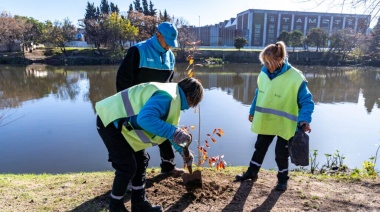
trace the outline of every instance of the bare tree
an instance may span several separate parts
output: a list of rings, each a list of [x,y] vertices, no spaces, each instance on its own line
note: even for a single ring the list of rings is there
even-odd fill
[[[190,30],[188,21],[182,17],[177,18],[173,17],[172,20],[173,25],[178,29],[178,35],[177,40],[179,47],[179,53],[177,57],[177,59],[185,61],[185,60],[187,56],[186,51],[187,43],[196,41],[196,35],[195,35],[193,30]]]
[[[351,11],[356,14],[360,13],[367,14],[371,15],[371,22],[376,21],[380,16],[380,1],[378,0],[353,0],[349,1],[345,0],[296,0],[296,2],[301,3],[306,3],[304,2],[311,3],[314,7],[309,9],[311,9],[320,7],[324,7],[332,9],[336,8],[340,9],[342,13],[346,12],[347,11]],[[368,25],[370,24],[369,22]]]

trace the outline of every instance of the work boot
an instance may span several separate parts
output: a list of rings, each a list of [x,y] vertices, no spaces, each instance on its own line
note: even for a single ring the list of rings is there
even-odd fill
[[[244,181],[248,179],[250,179],[254,182],[257,181],[258,177],[258,175],[254,173],[244,172],[246,173],[240,174],[235,176],[235,180],[238,181]]]
[[[137,190],[132,190],[131,203],[132,208],[132,212],[162,212],[162,207],[160,206],[152,206],[147,199],[145,193],[145,189],[141,189]]]
[[[172,170],[168,171],[165,171],[161,169],[161,174],[164,175],[169,175],[173,177],[179,177],[186,172],[182,169],[178,168],[174,166]]]
[[[109,207],[109,211],[112,212],[128,212],[128,211],[125,206],[124,203],[124,198],[123,198],[119,200],[115,199],[111,197],[110,200]]]
[[[246,181],[244,180],[250,179],[254,182],[257,181],[258,177],[257,173],[259,169],[259,167],[255,167],[249,166],[247,172],[246,172],[242,174],[236,175],[235,178],[236,181]]]
[[[287,183],[289,179],[288,172],[289,171],[284,171],[286,172],[278,172],[277,177],[278,179],[276,187],[275,185],[275,190],[282,191],[288,190],[287,189]]]
[[[287,181],[281,181],[283,182],[279,181],[278,180],[276,187],[275,185],[275,190],[280,191],[286,191],[287,189]]]

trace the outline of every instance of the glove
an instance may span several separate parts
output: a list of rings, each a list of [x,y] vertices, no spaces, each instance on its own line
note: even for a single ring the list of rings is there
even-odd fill
[[[173,139],[173,143],[174,142],[180,146],[183,147],[187,144],[186,143],[190,142],[191,138],[191,137],[188,133],[183,130],[179,128],[177,128],[174,133]]]
[[[185,156],[184,151],[182,151],[181,154],[182,157],[185,165],[188,167],[191,167],[193,163],[194,159],[194,157],[192,153],[190,152],[188,153],[190,153],[188,157]]]

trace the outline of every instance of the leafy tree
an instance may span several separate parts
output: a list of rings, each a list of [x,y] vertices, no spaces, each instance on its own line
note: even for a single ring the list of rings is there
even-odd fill
[[[295,47],[301,47],[303,43],[303,34],[302,32],[298,30],[294,30],[291,34],[290,32],[289,41],[289,45],[293,47],[293,52],[295,51]]]
[[[115,13],[119,14],[120,11],[119,10],[118,6],[115,4],[111,2],[110,5],[110,7],[111,13]]]
[[[100,9],[100,11],[102,15],[109,14],[110,14],[110,7],[107,0],[101,0]]]
[[[52,26],[49,30],[48,33],[48,37],[54,46],[59,47],[64,54],[67,57],[67,53],[65,48],[66,46],[66,42],[70,41],[73,37],[75,37],[76,32],[76,28],[75,27],[68,18],[64,18],[63,22],[57,21],[54,22]]]
[[[125,40],[135,39],[133,38],[138,35],[138,28],[134,26],[132,26],[129,20],[119,15],[115,12],[110,15],[105,21],[104,29],[107,31],[108,37],[107,43],[110,48],[114,51],[118,49],[123,49],[123,44]]]
[[[142,0],[143,14],[146,15],[150,15],[150,13],[147,0]]]
[[[143,12],[143,8],[141,6],[140,0],[134,0],[133,2],[135,10],[136,11],[142,13]]]
[[[236,37],[235,36],[234,43],[235,48],[237,48],[240,52],[240,49],[244,47],[248,42],[246,38],[242,37],[238,37],[240,36]]]
[[[153,36],[156,31],[156,26],[157,26],[159,22],[156,17],[152,16],[146,16],[142,13],[134,11],[135,12],[131,12],[128,14],[128,18],[133,26],[137,26],[139,30],[138,36],[136,36],[136,41],[140,41],[145,40]]]
[[[96,8],[94,5],[94,3],[90,4],[88,1],[87,3],[85,15],[85,19],[95,19],[99,18],[97,17]]]
[[[169,16],[166,10],[165,8],[163,16],[163,20],[164,22],[169,21]]]
[[[2,12],[0,15],[0,43],[4,43],[7,47],[7,51],[11,51],[16,42],[16,40],[20,40],[23,42],[24,40],[24,36],[28,29],[29,31],[30,29],[30,25],[26,26],[27,24],[25,19],[23,18],[13,18],[11,14],[6,12]]]
[[[133,5],[131,4],[130,3],[129,8],[128,12],[134,11],[133,10]]]
[[[287,31],[282,31],[277,39],[277,41],[283,41],[288,47],[290,43],[290,37],[291,33]]]
[[[314,28],[310,30],[307,36],[306,41],[307,45],[316,47],[316,51],[318,52],[320,48],[325,47],[327,43],[327,40],[328,36],[327,32],[323,30],[324,29],[317,27],[319,28]]]
[[[350,29],[346,29],[342,30],[339,30],[333,33],[330,37],[330,52],[335,51],[340,55],[341,55],[341,59],[343,62],[346,58],[347,53],[351,52],[355,46],[355,40],[356,40],[354,32]]]
[[[153,5],[152,1],[150,1],[149,6],[149,15],[152,16],[156,16],[157,12],[156,11],[158,10],[154,9],[154,3]]]
[[[371,38],[369,47],[369,51],[372,57],[376,58],[376,59],[380,60],[380,16],[378,20],[378,21],[373,30],[371,33]]]

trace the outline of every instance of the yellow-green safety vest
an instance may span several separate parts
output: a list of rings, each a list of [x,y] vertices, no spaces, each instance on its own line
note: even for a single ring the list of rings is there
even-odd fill
[[[295,134],[299,110],[297,101],[298,91],[302,82],[307,81],[303,75],[302,72],[292,67],[284,73],[270,81],[269,77],[263,72],[260,73],[257,80],[258,88],[254,118],[252,122],[251,129],[254,132],[258,134],[271,135],[276,135],[288,140]]]
[[[172,98],[169,111],[168,116],[165,122],[177,126],[179,122],[181,101],[177,83],[158,83],[152,82],[137,85],[129,88],[96,103],[95,110],[105,126],[106,126],[116,120],[133,116],[138,115],[140,110],[155,92],[159,90],[167,92]],[[136,152],[154,145],[160,144],[166,140],[166,138],[160,137],[144,130],[139,130],[135,129],[129,130],[123,124],[121,132],[126,140]]]

